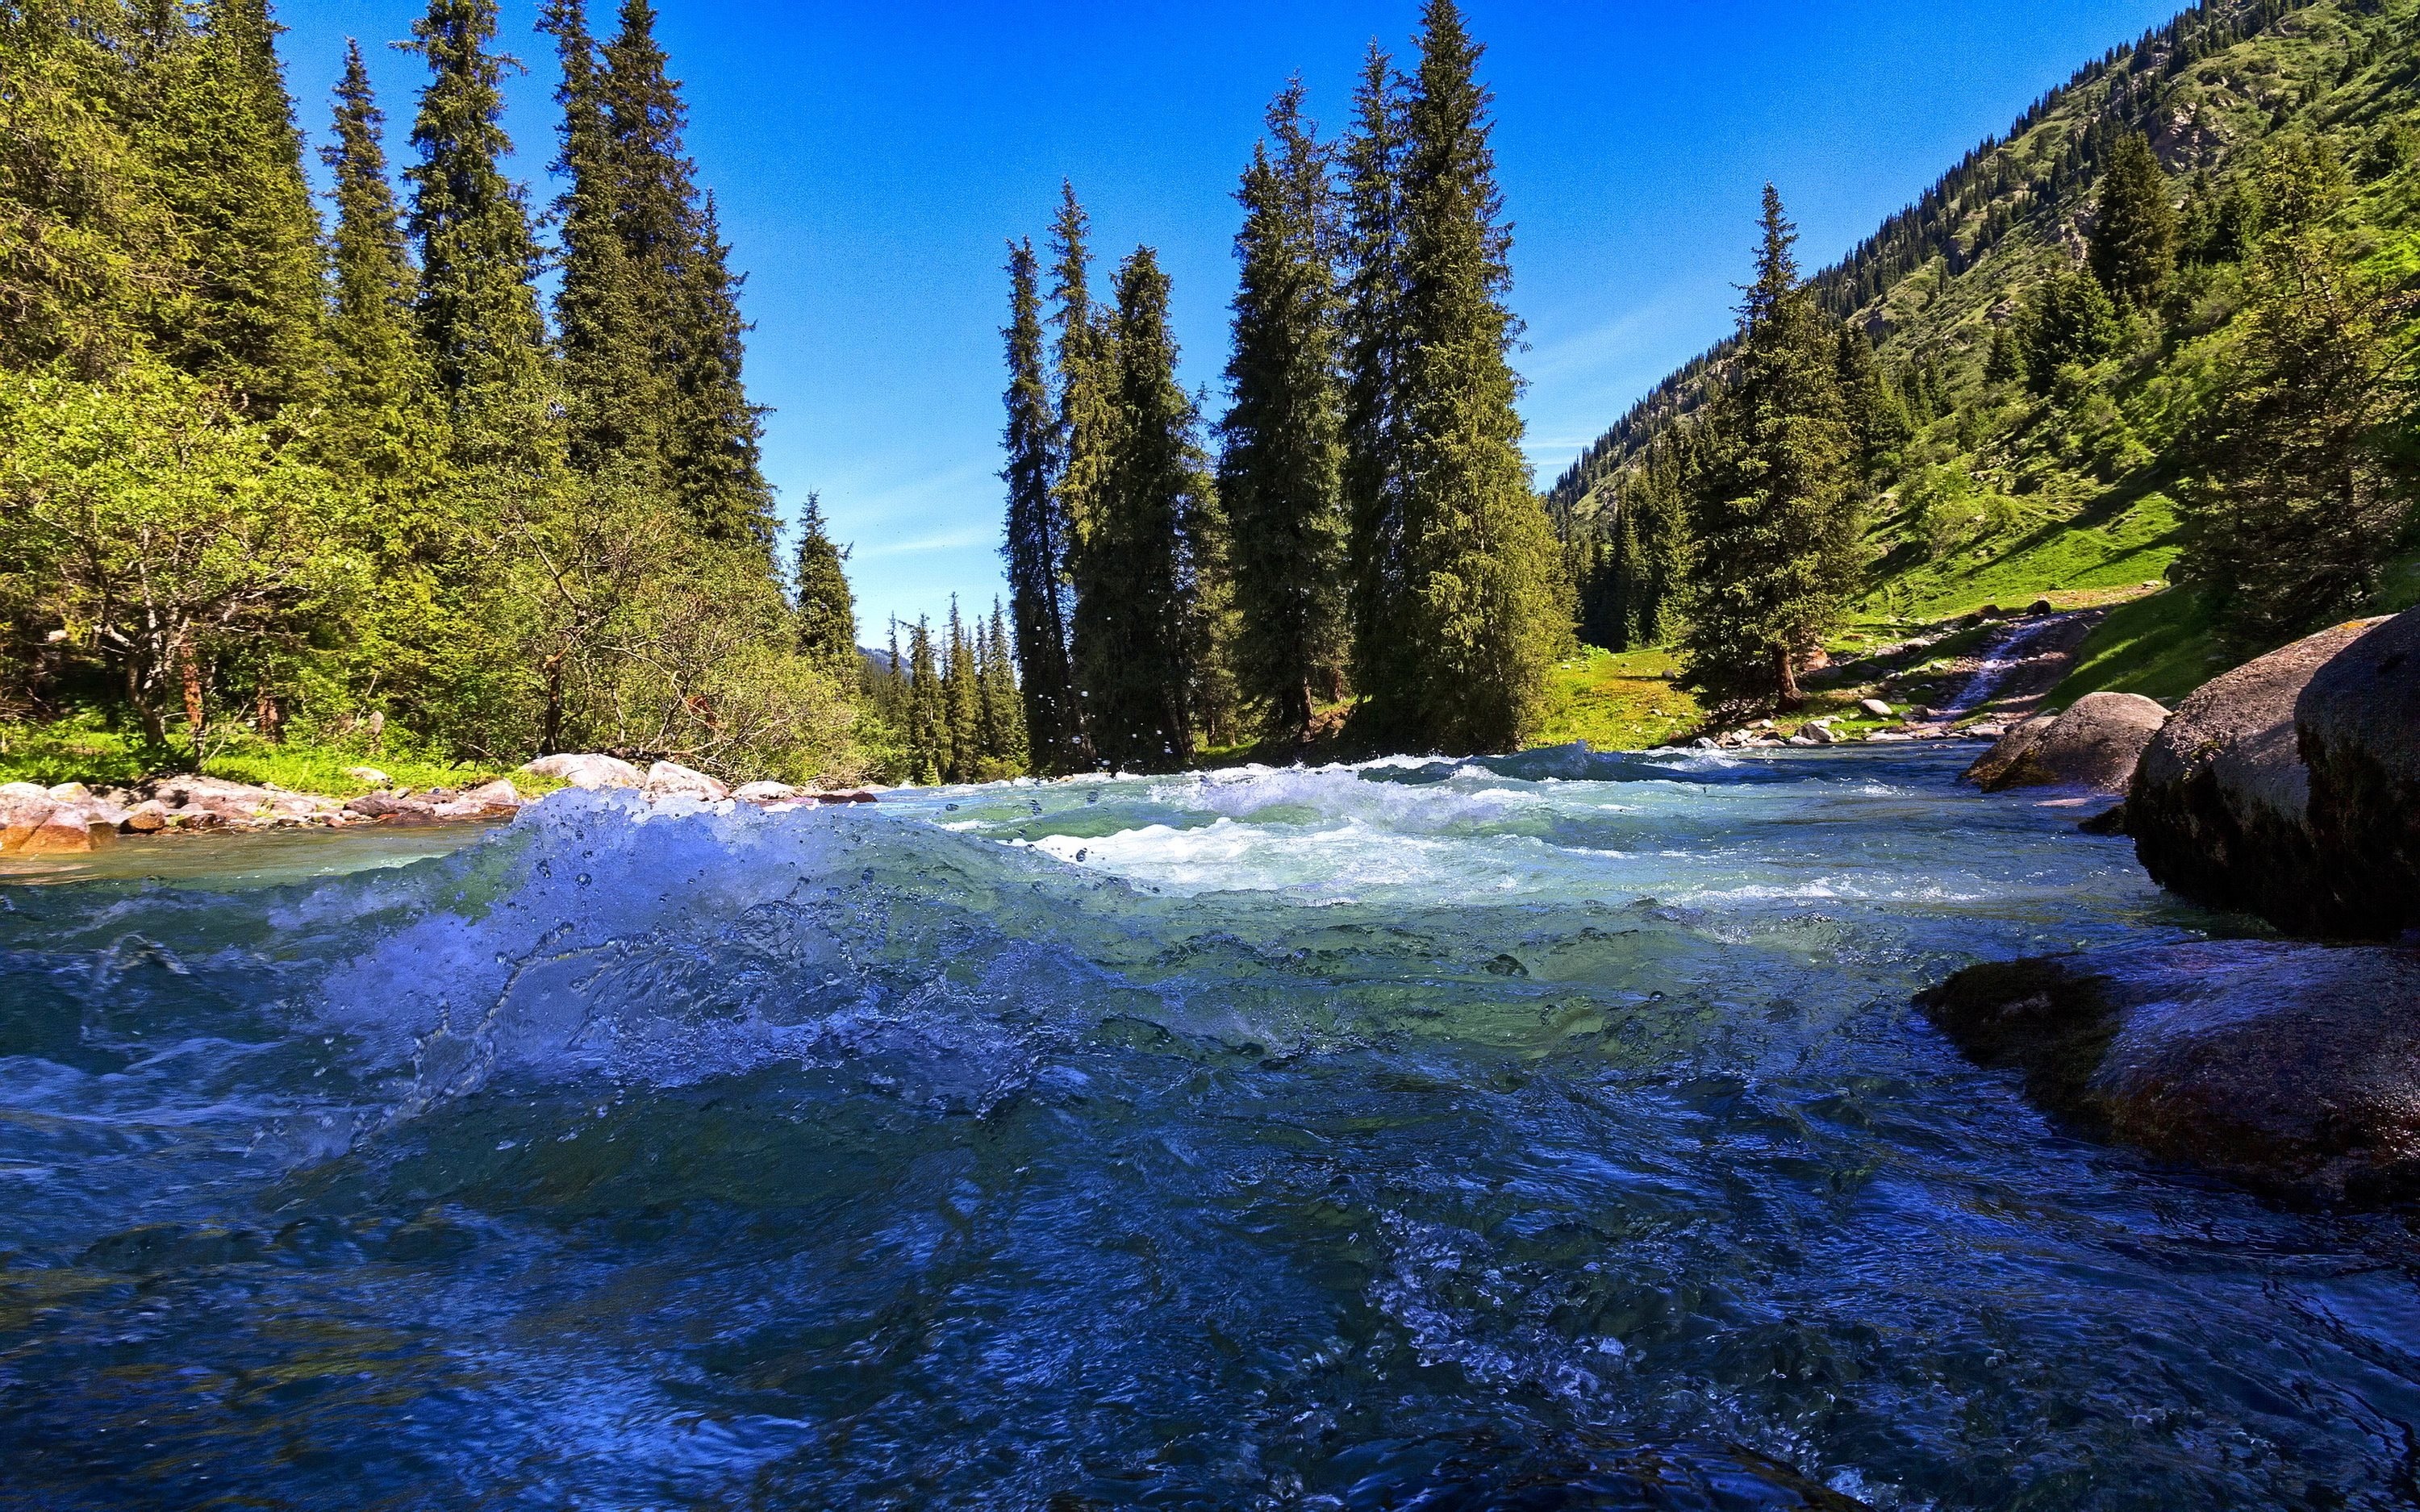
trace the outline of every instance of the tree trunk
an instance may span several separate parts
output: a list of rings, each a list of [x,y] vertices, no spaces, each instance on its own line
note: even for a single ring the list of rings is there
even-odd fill
[[[184,712],[188,720],[196,766],[203,757],[206,728],[201,678],[191,630],[178,634],[174,654],[180,684]]]
[[[559,652],[546,659],[543,665],[546,690],[539,755],[551,755],[558,753],[564,702],[563,677],[564,653]]]
[[[1775,656],[1779,705],[1785,709],[1796,709],[1803,706],[1805,700],[1796,679],[1794,653],[1785,647],[1776,649]]]

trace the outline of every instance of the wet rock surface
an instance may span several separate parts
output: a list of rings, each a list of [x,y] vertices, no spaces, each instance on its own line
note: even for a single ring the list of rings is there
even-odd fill
[[[2128,693],[2097,692],[2086,694],[2056,717],[2035,716],[2006,733],[1965,775],[1990,793],[2025,786],[2076,787],[2114,795],[2127,791],[2141,754],[2168,718],[2168,710],[2151,699]]]
[[[2387,622],[2370,619],[2338,625],[2241,666],[2195,690],[2145,749],[2129,791],[2127,825],[2143,866],[2159,884],[2207,906],[2256,913],[2291,933],[2323,935],[2379,935],[2376,907],[2347,896],[2347,832],[2397,821],[2379,791],[2393,792],[2392,777],[2323,797],[2315,805],[2331,813],[2331,841],[2323,843],[2311,820],[2316,795],[2297,729],[2299,702],[2322,669]],[[2381,737],[2352,707],[2370,708],[2385,697],[2374,690],[2346,695],[2327,736],[2331,775],[2379,771],[2366,753]],[[2364,875],[2393,874],[2391,858]],[[2400,673],[2409,689],[2420,668],[2410,666]]]
[[[2316,671],[2294,705],[2297,752],[2310,776],[2306,825],[2322,865],[2316,881],[2325,890],[2323,924],[2336,933],[2386,939],[2420,926],[2420,613],[2407,612],[2358,638]]]
[[[2420,1196],[2420,949],[2382,947],[2335,947],[2271,941],[2219,941],[2126,949],[1980,964],[1960,972],[1916,999],[1935,1023],[1978,1063],[2018,1069],[2034,1102],[2096,1134],[2273,1195],[2330,1204],[2372,1205]]]

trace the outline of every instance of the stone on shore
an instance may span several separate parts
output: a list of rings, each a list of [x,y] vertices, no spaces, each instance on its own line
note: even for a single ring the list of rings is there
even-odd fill
[[[2207,906],[2257,913],[2291,933],[2349,934],[2332,872],[2340,859],[2322,846],[2310,823],[2313,781],[2302,756],[2296,724],[2296,704],[2319,670],[2385,622],[2371,619],[2336,625],[2224,673],[2192,693],[2144,751],[2129,793],[2127,825],[2141,863],[2159,884]],[[2381,825],[2393,822],[2391,814],[2369,816]]]
[[[651,765],[645,776],[644,792],[651,800],[677,795],[693,797],[707,801],[721,801],[732,795],[727,786],[709,775],[669,761],[658,761]]]
[[[2126,793],[2142,752],[2168,718],[2168,712],[2155,701],[2133,694],[2096,691],[2086,695],[2057,717],[2037,716],[2009,732],[1964,774],[1989,793],[2023,786],[2076,787],[2111,795]]]
[[[2356,937],[2390,938],[2420,926],[2420,612],[2405,612],[2356,640],[2317,670],[2294,704],[2298,752],[2309,774],[2308,827],[2323,867],[2315,881],[2325,890],[2324,923],[2329,932]]]
[[[157,799],[147,799],[133,806],[120,823],[120,828],[130,833],[142,834],[157,833],[169,827],[171,821],[169,807]]]
[[[508,779],[499,779],[462,792],[458,801],[473,805],[485,811],[511,811],[518,809],[522,801],[517,789]]]
[[[732,795],[743,801],[760,805],[794,800],[804,795],[802,790],[778,781],[761,780],[744,784],[734,790]]]
[[[393,780],[389,775],[377,768],[365,765],[357,765],[344,769],[343,775],[352,779],[381,789],[391,786]]]
[[[2420,950],[2382,947],[2333,947],[2273,941],[2214,941],[2097,951],[1971,966],[1918,996],[1929,1014],[1978,1063],[2019,1069],[2035,1102],[2102,1134],[2273,1194],[2333,1203],[2388,1203],[2420,1192]]]
[[[607,755],[565,753],[539,758],[524,764],[520,770],[556,779],[571,786],[584,789],[644,788],[647,778],[631,764]]]
[[[1896,713],[1890,704],[1881,699],[1869,697],[1859,701],[1857,707],[1863,712],[1872,717],[1880,718],[1890,718],[1896,717]]]

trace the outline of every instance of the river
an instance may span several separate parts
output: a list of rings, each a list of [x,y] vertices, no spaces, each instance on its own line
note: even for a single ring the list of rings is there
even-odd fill
[[[473,841],[336,833],[279,849],[121,848],[103,866],[16,874],[0,901],[0,1505],[458,1507],[1752,1507],[2149,1508],[2409,1505],[2420,1414],[2420,1296],[2403,1221],[2298,1213],[2059,1130],[1925,1025],[1909,995],[1968,961],[2221,929],[2148,886],[2123,841],[2079,836],[2073,810],[1959,787],[1965,749],[1528,758],[934,790],[860,809],[649,814],[628,796],[566,795]]]

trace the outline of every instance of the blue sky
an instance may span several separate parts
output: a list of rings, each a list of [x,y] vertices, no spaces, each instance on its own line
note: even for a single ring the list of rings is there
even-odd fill
[[[1218,395],[1237,214],[1231,194],[1270,95],[1299,71],[1322,126],[1341,125],[1361,54],[1373,37],[1402,56],[1417,19],[1416,0],[823,5],[663,1],[659,26],[692,114],[689,146],[718,199],[752,321],[749,387],[768,416],[765,460],[787,515],[814,489],[852,557],[862,639],[878,641],[888,616],[942,611],[951,594],[984,606],[1002,588],[998,557],[1003,238],[1044,232],[1063,176],[1088,205],[1105,263],[1147,241],[1171,273],[1187,382]],[[1835,259],[1963,152],[2090,56],[2165,19],[2175,0],[1610,0],[1593,5],[1466,0],[1497,102],[1498,170],[1514,232],[1512,304],[1526,322],[1528,452],[1543,486],[1654,380],[1728,331],[1761,183],[1773,178],[1801,226],[1808,269]],[[349,35],[368,54],[399,169],[421,71],[416,57],[389,50],[421,8],[408,0],[289,0],[278,8],[289,86],[313,146],[327,138],[328,99]],[[507,124],[536,203],[551,198],[553,65],[533,0],[504,0],[503,44],[529,66],[510,86]]]

